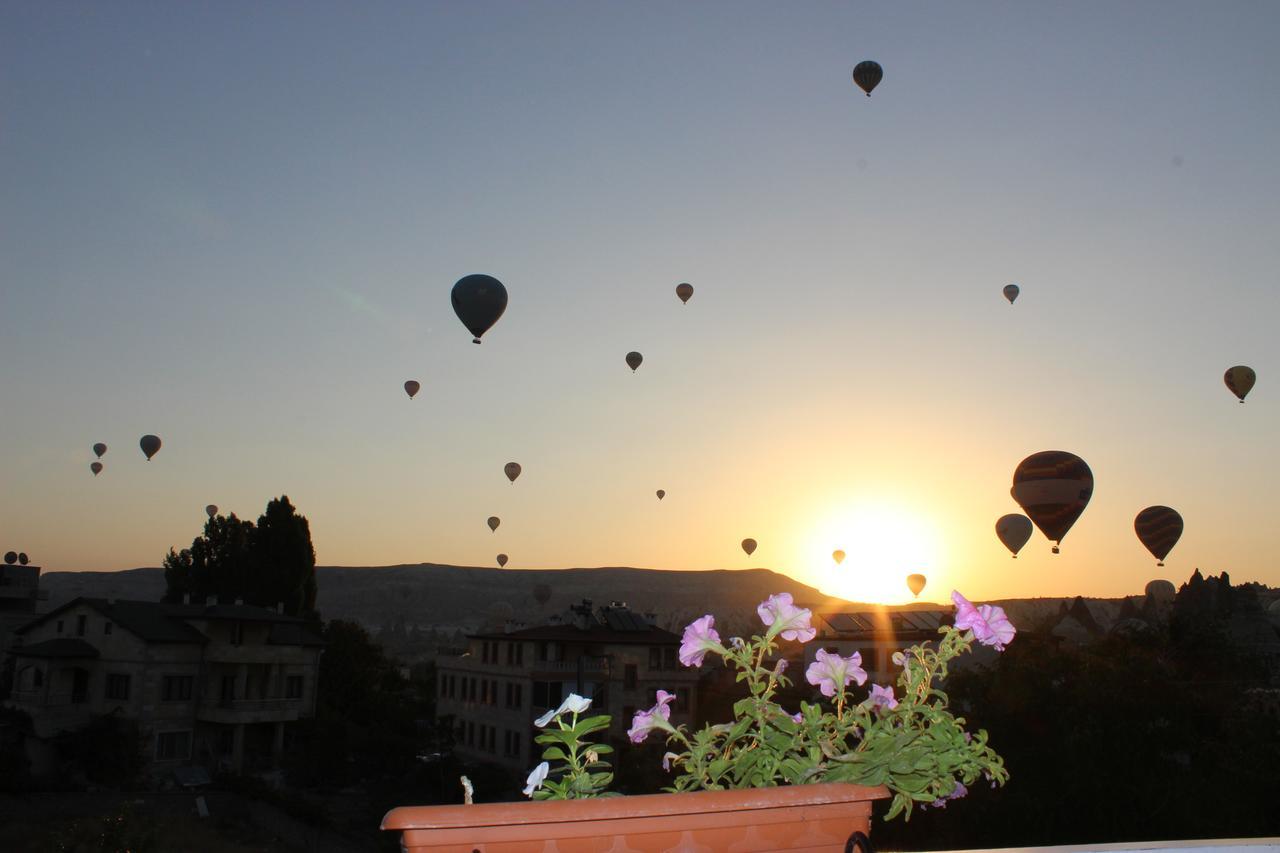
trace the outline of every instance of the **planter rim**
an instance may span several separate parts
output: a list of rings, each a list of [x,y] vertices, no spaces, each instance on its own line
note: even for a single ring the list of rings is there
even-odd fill
[[[586,820],[603,820],[725,811],[781,809],[846,801],[866,801],[889,798],[889,790],[883,786],[869,787],[848,783],[828,782],[790,786],[626,796],[572,800],[527,801],[465,805],[404,806],[391,809],[380,822],[383,830],[437,829],[524,824],[547,824]]]

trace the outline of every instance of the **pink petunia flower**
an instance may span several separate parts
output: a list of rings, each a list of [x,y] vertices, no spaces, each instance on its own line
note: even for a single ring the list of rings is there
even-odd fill
[[[627,733],[632,743],[641,743],[646,739],[649,733],[655,729],[674,731],[669,723],[670,711],[669,705],[675,698],[674,694],[670,694],[663,690],[658,690],[656,694],[657,698],[656,704],[648,710],[636,712],[631,729]]]
[[[892,686],[883,686],[872,684],[868,701],[871,707],[876,708],[883,708],[887,710],[892,710],[897,707],[898,703],[894,695],[894,691]]]
[[[953,590],[952,597],[957,609],[955,626],[961,630],[972,630],[974,637],[979,643],[993,647],[998,651],[1003,651],[1007,643],[1011,642],[1016,634],[1016,630],[1001,607],[990,605],[974,606],[957,591]]]
[[[806,679],[810,684],[818,686],[823,696],[832,697],[840,690],[854,680],[860,686],[867,681],[867,673],[861,667],[861,654],[855,651],[848,659],[820,648],[816,654],[814,662],[810,664],[806,672]]]
[[[697,667],[701,665],[707,652],[722,649],[718,633],[714,628],[714,617],[708,613],[687,626],[684,631],[678,656],[681,663],[686,666]]]
[[[790,594],[785,592],[770,596],[766,601],[758,605],[757,611],[765,626],[770,627],[772,635],[779,635],[785,640],[797,640],[801,642],[807,642],[816,636],[816,629],[811,626],[811,610],[796,607]]]

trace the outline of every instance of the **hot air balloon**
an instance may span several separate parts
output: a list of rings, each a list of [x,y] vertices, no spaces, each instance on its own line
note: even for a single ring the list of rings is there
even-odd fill
[[[496,323],[506,309],[508,300],[507,292],[503,284],[494,277],[482,274],[472,274],[464,277],[456,282],[451,293],[451,300],[455,312],[464,325],[473,335],[473,343],[479,344],[481,336]]]
[[[757,541],[751,538],[747,538],[742,541],[741,546],[745,553],[749,556],[753,554],[757,547]]]
[[[404,384],[404,388],[410,399],[413,399],[420,389],[420,383],[415,380],[407,380]]]
[[[658,489],[656,492],[656,495],[659,500],[662,500],[665,496],[666,492],[662,489]]]
[[[927,581],[925,575],[921,574],[912,574],[907,577],[906,581],[909,588],[917,598],[925,587]]]
[[[1162,579],[1156,579],[1149,582],[1144,589],[1145,596],[1150,598],[1160,604],[1172,604],[1176,596],[1176,589],[1170,581]]]
[[[533,597],[540,607],[545,605],[550,599],[552,590],[548,584],[536,584],[533,589]]]
[[[1224,374],[1224,381],[1229,390],[1239,398],[1240,403],[1244,403],[1245,398],[1255,384],[1256,374],[1252,368],[1241,365],[1230,367]]]
[[[838,549],[832,552],[832,556],[837,564],[842,564],[846,556],[845,552]]]
[[[504,471],[509,480],[513,483],[520,476],[522,469],[519,463],[513,462],[509,462],[504,467]]]
[[[1020,292],[1020,288],[1015,284],[1008,284],[1003,289],[1003,294],[1010,304],[1013,304],[1017,298]]]
[[[1012,556],[1015,560],[1019,551],[1024,546],[1031,536],[1033,529],[1031,520],[1025,516],[1018,514],[1006,514],[998,519],[995,525],[996,533],[1001,542],[1012,552]]]
[[[93,461],[90,466],[91,470],[95,476],[101,473],[104,467],[102,462],[97,461]]]
[[[217,505],[211,504],[205,507],[206,514],[210,519],[217,515],[218,511]]]
[[[877,62],[868,60],[858,63],[853,70],[853,81],[870,97],[872,91],[881,81],[883,77],[883,70]]]
[[[1023,511],[1048,539],[1054,542],[1052,553],[1059,553],[1059,544],[1087,506],[1093,490],[1094,481],[1090,468],[1080,457],[1065,451],[1043,451],[1027,457],[1015,469],[1011,494]]]
[[[496,530],[500,524],[500,517],[492,516],[487,519],[487,523],[492,532]]]
[[[148,434],[143,436],[140,440],[139,445],[141,449],[148,461],[158,452],[162,444],[161,439],[157,436]]]
[[[96,456],[100,459],[107,451],[107,444],[99,442],[94,444],[92,448]]]
[[[508,561],[508,557],[505,553],[501,553],[497,555],[496,561],[499,567],[505,567]]]
[[[642,354],[636,351],[628,352],[625,358],[626,363],[634,373],[641,364],[643,360]]]
[[[676,293],[682,304],[686,304],[693,295],[694,289],[692,285],[688,283],[682,283],[676,286]]]
[[[1182,534],[1184,527],[1183,519],[1178,512],[1167,506],[1152,506],[1144,509],[1135,517],[1134,526],[1138,538],[1157,560],[1157,566],[1164,566],[1163,560],[1176,544]]]

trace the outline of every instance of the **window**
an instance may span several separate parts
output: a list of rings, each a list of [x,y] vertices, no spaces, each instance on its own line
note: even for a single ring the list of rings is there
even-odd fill
[[[36,668],[33,672],[33,686],[38,688],[43,686],[43,671]]]
[[[190,756],[191,731],[180,731],[178,732],[165,732],[157,734],[157,741],[156,756],[157,760],[187,760]]]
[[[230,637],[230,643],[233,645],[239,645],[243,644],[243,624],[237,622],[231,624],[229,631]]]
[[[222,704],[229,705],[234,701],[235,697],[236,676],[228,674],[222,677],[221,684],[220,700]]]
[[[303,695],[303,687],[304,681],[302,675],[291,675],[286,677],[286,698],[293,699],[301,699]]]
[[[113,632],[113,623],[109,622],[104,622],[104,635],[111,635]]]
[[[109,700],[117,700],[122,701],[129,700],[131,676],[128,674],[116,673],[108,673],[106,679],[106,691],[105,698]]]
[[[77,616],[76,635],[81,637],[85,636],[87,624],[87,615],[82,614]]]
[[[515,661],[516,665],[523,665],[523,643],[515,643]]]
[[[664,664],[663,669],[672,670],[678,669],[677,664],[677,649],[674,647],[667,647],[663,649],[664,655]]]
[[[64,630],[64,620],[58,620],[56,624],[56,633],[62,634]]]
[[[512,732],[512,745],[510,754],[513,756],[519,756],[521,747],[521,736],[519,732]]]
[[[496,706],[498,703],[498,681],[490,681],[489,704]]]
[[[88,698],[88,671],[81,668],[77,668],[73,670],[73,681],[71,702],[76,704],[87,702]]]
[[[624,689],[635,689],[637,685],[637,666],[634,664],[626,664],[624,668]]]
[[[475,738],[475,726],[473,721],[467,721],[466,725],[467,729],[467,733],[466,742],[468,746],[474,746]]]
[[[690,689],[686,687],[678,687],[676,693],[675,710],[678,712],[689,712]]]
[[[193,677],[188,675],[165,675],[162,682],[162,701],[189,701],[192,696]]]
[[[654,670],[658,670],[662,668],[662,649],[658,647],[649,647],[649,669]]]
[[[533,686],[533,704],[535,709],[542,710],[558,707],[563,698],[563,682],[554,682],[534,681]]]
[[[522,706],[522,684],[516,683],[508,683],[506,686],[506,707],[510,709],[520,709]]]

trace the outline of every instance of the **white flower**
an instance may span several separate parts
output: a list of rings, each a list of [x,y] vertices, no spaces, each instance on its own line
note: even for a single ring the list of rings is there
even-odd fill
[[[532,797],[535,790],[541,787],[549,772],[549,766],[548,762],[544,761],[539,764],[531,771],[526,780],[527,784],[523,791],[525,796]]]
[[[540,728],[546,727],[550,722],[565,713],[581,713],[590,707],[590,699],[571,693],[556,710],[548,712],[535,720],[535,725]]]

